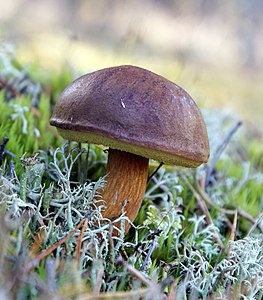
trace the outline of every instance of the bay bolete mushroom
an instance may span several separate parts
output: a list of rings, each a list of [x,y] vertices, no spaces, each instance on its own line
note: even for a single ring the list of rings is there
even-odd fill
[[[200,111],[194,101],[182,88],[161,76],[142,68],[128,65],[112,67],[96,71],[78,78],[64,90],[57,102],[49,124],[56,126],[62,138],[79,142],[101,144],[109,147],[109,152],[107,170],[107,182],[102,194],[102,198],[105,202],[105,209],[102,216],[111,219],[117,217],[124,211],[131,222],[135,219],[142,202],[147,182],[149,158],[165,163],[188,167],[196,167],[208,161],[209,155],[209,143],[205,124]],[[126,225],[126,233],[130,226]]]

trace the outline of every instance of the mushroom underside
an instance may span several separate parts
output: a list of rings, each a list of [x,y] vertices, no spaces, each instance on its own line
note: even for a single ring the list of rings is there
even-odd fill
[[[206,154],[194,153],[186,153],[179,154],[174,152],[168,152],[168,150],[161,150],[155,149],[151,147],[142,146],[138,144],[134,144],[121,140],[117,140],[113,138],[90,132],[79,131],[57,128],[59,133],[63,138],[68,140],[72,140],[83,143],[89,143],[107,146],[107,147],[135,154],[144,157],[153,159],[157,161],[162,162],[166,164],[173,164],[178,166],[182,166],[192,168],[198,167],[198,166],[207,161],[208,158]]]

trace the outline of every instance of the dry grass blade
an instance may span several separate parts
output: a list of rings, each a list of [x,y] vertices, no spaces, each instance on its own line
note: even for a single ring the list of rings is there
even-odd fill
[[[213,221],[210,214],[205,202],[204,202],[202,198],[192,185],[190,183],[185,176],[182,176],[183,179],[188,188],[191,190],[195,197],[200,207],[206,218],[206,220],[209,225],[213,225]],[[216,240],[222,251],[224,251],[225,247],[218,234],[216,230],[213,230],[215,240]]]
[[[77,227],[72,230],[69,234],[53,245],[49,248],[45,250],[40,254],[32,260],[26,264],[24,268],[24,272],[27,272],[38,265],[40,261],[46,257],[50,254],[61,245],[64,243],[82,226],[86,219],[83,219],[77,226]]]
[[[88,220],[86,218],[83,224],[82,228],[80,232],[80,234],[77,241],[76,252],[76,260],[79,265],[80,259],[81,245],[83,236],[87,225]]]
[[[36,256],[40,251],[42,248],[43,243],[45,238],[45,234],[44,230],[40,230],[36,235],[34,235],[30,232],[32,237],[34,241],[31,245],[30,248],[30,253],[32,257]]]
[[[229,240],[229,245],[227,257],[229,260],[232,247],[232,242],[234,241],[236,233],[237,223],[237,210],[235,210],[234,220],[233,221],[231,233]],[[232,287],[230,280],[228,280],[226,289],[225,291],[225,295],[227,298],[228,299],[230,298],[230,294]]]
[[[178,280],[174,280],[174,281],[171,286],[170,292],[169,292],[167,300],[172,300],[176,299],[176,294],[175,290],[178,283]]]
[[[78,300],[107,300],[112,299],[117,300],[115,299],[122,300],[137,300],[141,299],[146,296],[146,295],[149,291],[149,288],[141,288],[141,289],[129,291],[127,292],[112,292],[97,294],[91,293],[78,296]]]
[[[232,228],[231,233],[229,240],[229,245],[227,258],[229,259],[232,246],[232,242],[234,241],[236,235],[237,221],[237,209],[235,212]]]
[[[137,270],[129,264],[127,263],[120,257],[119,259],[118,257],[117,263],[124,266],[125,267],[127,272],[129,273],[137,279],[147,286],[151,286],[152,284],[151,280],[147,279],[143,273]]]
[[[97,294],[99,295],[103,282],[103,277],[105,269],[103,265],[101,265],[101,266],[97,271],[96,278],[96,282],[94,287],[93,288],[93,293]]]
[[[240,121],[238,121],[229,132],[225,138],[222,142],[217,148],[212,159],[210,164],[207,170],[207,173],[205,181],[205,187],[207,187],[211,178],[211,175],[215,167],[218,160],[229,142],[234,134],[242,124],[242,122]]]

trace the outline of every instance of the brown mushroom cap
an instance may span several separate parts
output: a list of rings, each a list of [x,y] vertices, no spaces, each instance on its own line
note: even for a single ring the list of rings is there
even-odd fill
[[[50,123],[58,128],[59,133],[66,139],[71,140],[105,145],[110,147],[109,152],[107,170],[107,182],[100,194],[105,203],[103,214],[104,218],[112,220],[116,219],[114,235],[118,234],[118,228],[120,224],[117,218],[124,211],[131,222],[135,219],[142,201],[146,186],[148,174],[148,158],[152,158],[162,162],[191,167],[195,167],[208,160],[209,154],[209,146],[206,128],[201,113],[192,98],[180,87],[168,80],[147,70],[132,66],[120,66],[101,70],[82,76],[67,87],[61,95],[56,105]],[[129,230],[130,225],[125,223],[125,233]]]
[[[80,77],[67,87],[61,95],[55,107],[50,124],[56,126],[63,138],[75,141],[102,144],[111,148],[124,151],[163,162],[189,167],[196,167],[209,159],[209,146],[206,128],[200,111],[194,101],[183,89],[163,77],[142,68],[128,65],[103,69]]]

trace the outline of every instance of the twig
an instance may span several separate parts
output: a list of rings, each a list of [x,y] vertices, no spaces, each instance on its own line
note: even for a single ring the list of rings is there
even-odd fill
[[[225,216],[224,222],[225,222],[230,231],[232,231],[233,225],[227,216]]]
[[[3,137],[2,141],[0,145],[0,166],[2,165],[3,159],[3,155],[5,151],[5,147],[7,143],[9,140],[9,138],[7,137]]]
[[[12,179],[14,179],[17,184],[19,181],[16,173],[14,161],[12,159],[10,162],[10,174]]]
[[[253,225],[250,229],[248,233],[247,232],[247,237],[249,237],[254,230],[258,227],[261,231],[262,232],[261,228],[260,224],[261,225],[260,223],[263,219],[263,213],[261,213],[257,218],[257,219]]]
[[[147,180],[147,183],[149,183],[153,177],[164,164],[165,163],[161,162],[151,175],[150,174]]]
[[[78,266],[80,261],[80,256],[81,248],[82,240],[85,230],[87,226],[88,219],[84,219],[86,220],[84,222],[78,238],[76,248],[76,259]]]
[[[195,186],[196,184],[196,190],[202,198],[206,203],[214,208],[220,212],[227,215],[233,215],[235,214],[235,210],[223,209],[225,208],[220,207],[213,202],[210,198],[208,194],[202,189],[197,181],[196,180]],[[256,221],[250,214],[245,211],[241,209],[237,209],[238,216],[242,217],[251,223],[256,225],[263,234],[263,228],[261,227],[259,222],[256,222]]]
[[[158,242],[159,236],[157,235],[155,235],[153,240],[152,241],[148,252],[147,253],[146,257],[142,265],[140,270],[143,271],[144,271],[147,264],[154,250],[159,246]]]
[[[17,157],[16,156],[15,154],[10,151],[5,149],[4,152],[4,154],[9,156],[13,158]]]
[[[147,286],[151,286],[152,284],[151,280],[147,279],[143,273],[137,270],[129,264],[124,261],[120,256],[117,260],[117,264],[119,264],[125,267],[128,273],[129,273],[137,279]]]
[[[79,181],[82,185],[84,182],[84,177],[83,164],[81,152],[82,152],[81,143],[78,143],[78,155],[79,153],[77,161],[78,172],[77,176],[78,174],[78,183]]]
[[[225,138],[220,145],[216,149],[210,164],[207,169],[206,175],[205,186],[206,189],[209,184],[209,182],[212,174],[215,168],[215,166],[219,158],[223,152],[225,148],[230,141],[232,137],[234,134],[242,124],[242,121],[238,121],[229,132]]]
[[[234,241],[236,233],[237,221],[237,210],[235,210],[235,213],[232,227],[231,234],[229,240],[229,246],[227,255],[227,259],[229,260],[232,247],[232,242]],[[227,299],[229,299],[230,293],[232,286],[231,281],[228,277],[226,284],[225,295]],[[229,270],[228,272],[230,272]]]
[[[210,214],[205,202],[203,200],[199,194],[190,183],[186,178],[185,176],[182,176],[183,179],[186,184],[190,190],[191,190],[195,197],[198,203],[206,218],[206,220],[209,225],[213,225],[213,221]],[[216,230],[213,230],[215,240],[216,240],[222,250],[226,249],[218,234]]]
[[[229,240],[229,245],[227,257],[229,259],[232,246],[232,242],[234,241],[236,235],[237,221],[237,208],[235,211],[233,222],[232,228]]]
[[[73,236],[76,231],[82,226],[86,219],[83,219],[77,226],[76,228],[75,228],[66,236],[50,247],[37,256],[32,260],[27,263],[23,269],[24,272],[29,272],[30,270],[38,265],[40,261],[49,255],[56,249],[61,245],[67,241],[71,236]]]
[[[0,78],[0,90],[3,89],[5,89],[10,92],[12,97],[16,97],[17,96],[21,94],[13,87],[13,86],[8,83],[8,81],[4,80],[5,79]]]

